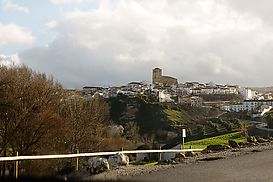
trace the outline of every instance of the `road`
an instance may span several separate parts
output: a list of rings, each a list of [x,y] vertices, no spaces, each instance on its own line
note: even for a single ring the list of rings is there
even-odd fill
[[[273,150],[267,150],[269,151],[256,152],[248,154],[233,158],[217,160],[213,161],[201,161],[197,163],[184,166],[177,167],[163,171],[159,171],[152,173],[148,175],[136,177],[131,180],[138,181],[159,181],[186,182],[242,182],[246,181],[248,182],[259,181],[263,182],[268,181],[273,181]]]

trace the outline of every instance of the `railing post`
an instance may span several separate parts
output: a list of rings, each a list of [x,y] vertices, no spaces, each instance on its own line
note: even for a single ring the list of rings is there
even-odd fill
[[[17,159],[15,162],[15,179],[18,179],[19,169],[19,162]],[[17,158],[19,155],[19,154],[17,151],[16,154]]]
[[[79,157],[77,157],[76,160],[76,171],[79,171]],[[79,154],[79,149],[77,149],[77,154]]]

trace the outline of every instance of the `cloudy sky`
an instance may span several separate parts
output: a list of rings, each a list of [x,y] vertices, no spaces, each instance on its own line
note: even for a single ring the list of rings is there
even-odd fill
[[[272,86],[273,52],[273,4],[272,0],[129,0],[0,0],[0,55],[3,64],[25,64],[35,70],[51,75],[68,88],[80,88],[86,85],[97,85],[104,86],[124,84],[131,81],[151,80],[151,69],[155,67],[161,67],[164,74],[177,77],[180,82],[191,81],[237,84],[244,86]]]

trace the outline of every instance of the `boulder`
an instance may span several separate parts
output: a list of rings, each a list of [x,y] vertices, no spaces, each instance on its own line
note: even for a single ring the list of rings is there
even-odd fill
[[[246,142],[246,147],[251,147],[257,145],[255,143],[251,142]]]
[[[232,147],[231,148],[228,144],[227,146],[226,144],[225,149],[231,149]]]
[[[238,148],[239,146],[239,145],[236,141],[232,140],[229,140],[228,142],[230,147],[233,148]]]
[[[184,159],[182,160],[186,159],[186,157],[184,153],[177,153],[175,156],[175,158]]]
[[[257,142],[261,143],[265,143],[270,142],[270,141],[261,137],[257,136],[257,138],[256,136]]]
[[[170,163],[168,163],[174,165],[175,164],[179,164],[174,160],[170,160]]]
[[[185,156],[188,157],[194,157],[195,156],[194,152],[190,151],[189,151],[185,153]]]
[[[175,156],[174,161],[176,161],[178,163],[183,161],[187,158],[186,157],[184,153],[177,153]]]
[[[247,138],[247,142],[254,143],[258,142],[257,141],[256,137],[254,136],[248,136]]]
[[[203,154],[206,154],[214,152],[211,150],[209,150],[206,148],[200,152]]]
[[[97,174],[102,172],[107,171],[110,169],[109,164],[107,160],[108,159],[96,157],[91,157],[90,159],[89,157],[88,164],[88,169],[91,174]]]
[[[225,150],[225,146],[218,144],[214,145],[210,145],[206,147],[208,148],[205,148],[210,151],[218,151]]]
[[[120,153],[109,157],[108,161],[111,168],[113,167],[122,166],[120,165],[128,166],[129,164],[129,157],[126,155],[122,153]]]

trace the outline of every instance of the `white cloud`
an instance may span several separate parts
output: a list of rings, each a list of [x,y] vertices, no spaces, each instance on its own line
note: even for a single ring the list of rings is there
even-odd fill
[[[9,66],[15,65],[19,65],[20,63],[20,59],[17,53],[16,54],[10,55],[1,55],[0,53],[0,65]]]
[[[273,13],[272,9],[273,3],[271,0],[264,0],[259,2],[259,3],[255,0],[230,0],[226,2],[228,2],[234,10],[236,10],[241,13],[246,13],[251,14],[268,22],[272,24],[273,24]]]
[[[3,9],[6,11],[15,11],[22,12],[28,14],[30,13],[29,9],[27,7],[21,6],[20,5],[15,3],[10,0],[8,0],[4,2]]]
[[[150,80],[151,68],[156,67],[162,67],[167,74],[178,77],[181,82],[191,80],[235,83],[244,84],[270,84],[272,80],[259,78],[256,74],[271,73],[270,67],[262,55],[267,55],[267,60],[273,59],[273,53],[264,49],[265,45],[273,45],[273,35],[272,28],[261,19],[251,14],[241,13],[233,9],[225,0],[170,0],[151,0],[147,1],[131,0],[117,0],[114,6],[108,0],[102,1],[98,9],[91,11],[75,11],[66,14],[64,21],[59,23],[55,29],[58,34],[55,40],[45,48],[34,48],[21,54],[24,61],[36,69],[40,69],[54,75],[69,87],[75,86],[79,87],[85,84],[114,84],[123,83],[133,80]],[[259,72],[259,68],[263,68],[263,72]]]
[[[5,25],[0,23],[0,47],[1,45],[12,44],[31,44],[33,43],[35,39],[30,31],[29,31],[24,28],[12,23]]]
[[[50,21],[47,23],[46,24],[47,27],[51,29],[55,28],[58,24],[58,22],[54,20]]]
[[[50,2],[57,5],[60,4],[70,4],[79,3],[90,2],[94,0],[50,0]]]

